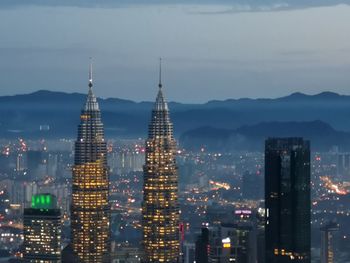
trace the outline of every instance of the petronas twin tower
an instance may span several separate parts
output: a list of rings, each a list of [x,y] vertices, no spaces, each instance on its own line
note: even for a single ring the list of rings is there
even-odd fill
[[[78,128],[78,136],[75,145],[75,164],[73,168],[73,178],[71,220],[71,237],[73,251],[82,263],[100,263],[110,262],[110,224],[109,185],[107,158],[107,150],[100,109],[92,90],[92,69],[90,68],[89,90],[86,102],[81,114],[81,122]],[[143,249],[143,262],[147,263],[156,262],[169,262],[174,263],[179,262],[180,247],[179,240],[179,215],[178,192],[178,179],[176,163],[176,143],[173,136],[173,126],[170,120],[168,106],[163,95],[160,70],[159,90],[149,126],[149,133],[146,142],[146,157],[144,169],[144,177],[142,211]]]
[[[175,157],[176,155],[176,144],[173,135],[173,126],[170,120],[168,106],[164,98],[160,78],[158,95],[152,113],[152,118],[149,127],[149,131],[148,138],[146,142],[146,162],[144,168],[143,200],[142,209],[143,245],[145,262],[178,262],[179,258],[179,216],[178,193],[178,177]]]
[[[86,103],[80,115],[81,122],[78,127],[78,136],[75,145],[75,163],[73,168],[72,189],[71,226],[71,237],[73,250],[81,262],[87,263],[94,262],[98,263],[103,262],[109,262],[110,232],[110,225],[109,184],[107,160],[107,149],[104,134],[103,124],[101,120],[101,114],[97,100],[92,90],[92,69],[90,68],[89,90]]]

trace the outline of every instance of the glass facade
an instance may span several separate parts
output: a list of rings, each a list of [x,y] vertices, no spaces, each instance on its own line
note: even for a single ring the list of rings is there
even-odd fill
[[[310,173],[310,150],[309,141],[306,141],[301,138],[271,138],[266,141],[265,146],[265,208],[266,206],[265,221],[266,262],[273,263],[310,263],[311,229],[311,218]]]

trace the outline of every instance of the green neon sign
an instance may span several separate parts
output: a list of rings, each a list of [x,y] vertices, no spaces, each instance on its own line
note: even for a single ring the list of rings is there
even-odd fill
[[[31,206],[32,208],[41,209],[50,209],[55,208],[57,201],[56,202],[56,197],[50,194],[36,194],[38,195],[33,195],[31,201]]]

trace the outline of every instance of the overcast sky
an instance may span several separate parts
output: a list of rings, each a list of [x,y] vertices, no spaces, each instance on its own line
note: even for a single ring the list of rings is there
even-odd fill
[[[264,1],[264,5],[256,4],[263,1],[237,1],[221,0],[212,2],[208,0],[190,0],[191,4],[172,3],[175,1],[162,1],[161,5],[155,0],[148,5],[119,0],[100,0],[98,8],[93,0],[86,0],[84,6],[77,5],[74,1],[62,0],[59,6],[53,6],[57,1],[34,1],[0,0],[0,67],[1,95],[27,93],[40,89],[73,92],[86,92],[87,86],[89,57],[93,56],[95,92],[98,96],[126,98],[138,101],[154,99],[158,76],[158,57],[164,57],[164,84],[168,100],[184,102],[203,102],[208,100],[247,97],[277,97],[298,91],[312,94],[328,90],[350,95],[350,6],[346,5],[349,1],[322,0],[314,1],[299,0],[277,1]]]

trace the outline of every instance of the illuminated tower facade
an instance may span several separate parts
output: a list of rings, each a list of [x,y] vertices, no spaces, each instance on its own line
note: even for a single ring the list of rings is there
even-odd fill
[[[31,207],[24,209],[23,227],[24,235],[24,241],[23,245],[24,249],[24,255],[23,255],[25,262],[38,263],[42,262],[51,263],[61,263],[61,212],[57,205],[57,201],[56,197],[50,194],[37,194],[32,197]]]
[[[173,136],[173,126],[170,120],[168,106],[164,98],[162,88],[161,79],[160,77],[158,94],[152,113],[152,118],[149,127],[148,139],[146,141],[146,162],[144,168],[144,179],[143,192],[142,215],[144,262],[179,262],[179,215],[178,192],[178,178],[176,162],[176,143]]]
[[[109,183],[107,161],[107,149],[104,134],[103,124],[101,121],[101,114],[97,100],[92,90],[92,71],[90,66],[89,90],[86,102],[80,117],[81,121],[78,128],[78,136],[75,145],[75,163],[73,169],[72,194],[71,221],[71,237],[73,250],[80,260],[80,262],[87,263],[94,262],[98,263],[105,262],[109,262],[110,242],[110,216],[109,193]]]

